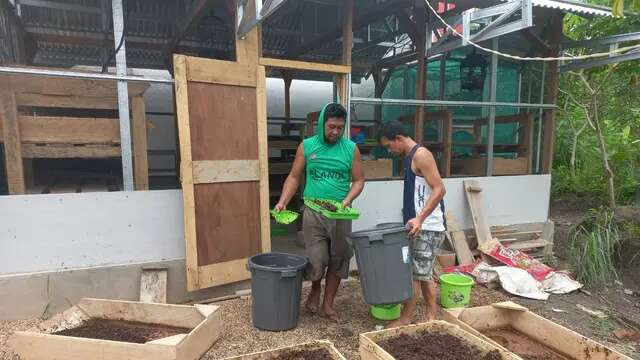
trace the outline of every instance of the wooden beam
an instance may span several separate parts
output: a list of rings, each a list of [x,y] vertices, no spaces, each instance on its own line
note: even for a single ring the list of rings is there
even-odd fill
[[[238,86],[255,87],[257,83],[255,65],[247,64],[240,64],[236,62],[192,57],[186,57],[187,77],[187,81],[203,82]],[[213,72],[208,70],[213,67],[219,69],[219,71]]]
[[[47,116],[30,116],[20,115],[18,117],[21,143],[46,143],[51,144],[55,143],[72,144],[120,144],[119,124],[118,119],[102,118],[85,118],[69,117]],[[0,123],[0,137],[3,133],[3,127]]]
[[[228,182],[247,181],[259,181],[259,160],[201,160],[199,161],[193,161],[193,180],[194,184],[202,184]]]
[[[13,92],[0,92],[0,122],[3,128],[4,149],[6,168],[8,189],[10,195],[19,194],[24,194],[26,190],[22,154],[22,150],[15,95]]]
[[[145,104],[143,96],[137,96],[131,99],[132,121],[133,160],[134,162],[134,181],[136,190],[149,190],[149,184],[148,147]]]
[[[319,63],[300,61],[271,58],[265,58],[263,57],[259,59],[259,65],[271,68],[286,69],[298,70],[313,71],[330,73],[341,74],[347,74],[351,72],[351,66]]]
[[[197,290],[201,288],[199,279],[195,213],[195,200],[191,148],[191,142],[189,116],[188,87],[187,74],[188,76],[187,57],[180,55],[174,55],[173,60],[174,68],[176,109],[180,154],[180,179],[182,184],[185,234],[185,242],[187,281],[187,290],[192,291]]]
[[[25,158],[117,158],[121,157],[121,151],[119,146],[99,145],[94,145],[76,146],[72,144],[42,145],[32,144],[22,144],[22,156]]]
[[[111,97],[90,97],[76,96],[53,95],[33,93],[16,93],[16,99],[18,106],[51,107],[59,107],[89,109],[118,109],[117,99],[114,92]]]
[[[164,52],[168,55],[170,55],[183,37],[188,33],[192,26],[196,23],[204,16],[206,12],[210,10],[216,2],[211,0],[195,0],[183,18],[180,19],[180,23],[176,23],[176,32],[167,45]],[[235,28],[233,32],[235,35]]]
[[[352,55],[353,39],[353,16],[354,0],[343,0],[342,39],[342,64],[346,66],[351,66]]]
[[[418,57],[416,81],[416,100],[425,100],[426,70],[426,9],[422,8],[416,8],[414,13],[416,26],[418,31],[417,36],[415,40],[416,50]],[[416,109],[415,122],[415,140],[418,144],[422,144],[424,140],[424,115],[425,111],[424,106],[420,106]]]
[[[544,111],[543,118],[543,140],[542,163],[541,172],[547,174],[551,172],[553,163],[553,159],[555,136],[555,109],[549,109]],[[559,81],[558,61],[553,61],[548,64],[546,73],[547,85],[544,98],[544,102],[548,104],[556,104]],[[549,52],[548,56],[558,56],[560,53],[560,43],[562,36],[563,18],[563,14],[554,14],[551,20],[550,38],[549,42],[553,50]]]
[[[266,69],[262,66],[257,66],[257,76],[258,80],[256,90],[256,109],[257,125],[259,173],[260,214],[261,246],[262,252],[266,253],[271,251],[271,240],[269,190],[269,164],[267,112]]]

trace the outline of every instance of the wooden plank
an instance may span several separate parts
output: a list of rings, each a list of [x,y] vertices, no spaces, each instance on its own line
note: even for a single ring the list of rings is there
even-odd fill
[[[191,57],[186,57],[187,67],[187,80],[197,82],[220,84],[245,87],[256,87],[257,81],[255,67],[247,64],[240,64],[235,62]],[[213,67],[217,71],[210,71]]]
[[[198,267],[199,274],[199,278],[203,286],[209,287],[236,282],[248,279],[252,276],[246,267],[247,265],[248,258],[243,258],[221,263],[216,263]]]
[[[16,101],[14,93],[13,92],[0,92],[0,123],[2,123],[3,133],[5,161],[8,190],[10,195],[25,194],[26,190],[23,163],[23,156],[18,118]]]
[[[145,105],[143,96],[138,96],[131,99],[132,125],[133,158],[135,189],[138,190],[149,190],[149,177],[147,127]]]
[[[141,302],[150,303],[167,303],[167,268],[148,268],[150,269],[143,268],[141,276],[140,293],[139,298]]]
[[[175,360],[175,351],[171,347],[157,344],[138,344],[70,337],[43,334],[28,332],[16,332],[14,336],[9,340],[9,344],[14,351],[19,354],[22,360],[40,360],[44,359],[63,360],[85,360],[89,359],[96,360]]]
[[[522,175],[528,173],[528,159],[525,157],[520,157],[516,159],[508,159],[496,157],[494,160],[494,167],[493,171],[494,175]],[[467,158],[463,159],[452,159],[451,163],[452,167],[452,172],[459,175],[484,176],[485,170],[486,159],[482,158]]]
[[[116,97],[117,91],[117,82],[113,80],[70,78],[14,74],[0,74],[0,83],[6,86],[6,89],[10,89],[16,93],[26,93],[47,95],[68,96],[88,97],[97,98],[111,98]],[[129,96],[134,96],[142,94],[150,86],[146,83],[138,82],[129,82],[128,85]],[[43,68],[36,68],[34,69],[57,70],[64,70],[66,69]],[[96,73],[91,71],[74,70],[74,72],[79,72]]]
[[[375,160],[362,161],[362,169],[366,180],[373,179],[389,178],[393,176],[393,159],[379,159]]]
[[[182,55],[174,55],[174,71],[176,102],[176,110],[180,150],[181,168],[181,178],[183,197],[185,236],[186,266],[187,280],[187,290],[192,291],[200,288],[199,284],[198,273],[195,202],[191,149],[191,134],[189,118],[189,105],[186,57]]]
[[[560,325],[546,319],[532,312],[528,311],[514,318],[511,326],[535,340],[572,359],[605,360],[630,360],[631,358],[624,355],[597,342]]]
[[[331,73],[342,74],[347,74],[351,73],[351,67],[348,65],[341,65],[320,63],[272,58],[265,58],[263,57],[259,59],[259,64],[266,67],[282,69],[288,69]]]
[[[547,174],[551,172],[554,154],[555,132],[556,123],[555,118],[555,109],[548,109],[543,111],[543,137],[541,167],[541,172]],[[544,102],[548,104],[556,104],[559,82],[558,61],[554,61],[547,64],[545,77],[547,82],[546,90],[544,94]],[[549,40],[548,42],[552,49],[547,56],[557,56],[560,52],[560,44],[562,39],[563,19],[563,14],[557,13],[551,16],[549,27],[550,31],[548,32]]]
[[[48,107],[80,108],[83,109],[117,109],[118,107],[117,98],[115,93],[105,97],[94,97],[71,95],[52,95],[24,92],[16,94],[16,99],[19,106]]]
[[[251,88],[203,83],[188,83],[188,98],[191,147],[192,160],[242,160],[255,159],[259,158],[258,143],[256,90]],[[216,119],[215,126],[215,132],[211,130],[212,119]]]
[[[528,169],[527,173],[531,175],[533,168],[533,160],[534,138],[533,128],[534,124],[533,114],[529,113],[525,113],[525,118],[520,120],[519,124],[521,131],[519,134],[519,143],[523,146],[524,150],[522,156],[526,158],[528,165]]]
[[[547,240],[543,239],[535,239],[537,240],[520,241],[510,242],[507,244],[505,244],[506,247],[523,251],[527,251],[538,248],[545,247],[550,244]],[[502,242],[504,240],[499,240]]]
[[[350,67],[352,60],[353,34],[353,20],[354,4],[354,0],[344,0],[342,10],[342,64]]]
[[[514,310],[519,311],[527,311],[529,310],[525,307],[516,303],[509,301],[506,302],[494,303],[491,306],[502,309]]]
[[[195,217],[203,221],[197,221],[196,227],[197,241],[198,265],[201,266],[239,259],[244,259],[260,252],[262,248],[260,217],[260,187],[258,182],[234,182],[232,183],[204,184],[195,184]]]
[[[492,240],[492,237],[489,226],[484,215],[482,208],[483,205],[481,192],[472,192],[468,189],[472,187],[481,187],[477,180],[463,180],[466,197],[472,217],[475,232],[479,247]]]
[[[410,336],[416,333],[425,331],[439,333],[446,333],[459,339],[463,342],[478,348],[483,354],[495,350],[499,351],[503,360],[521,360],[520,358],[502,348],[497,347],[491,343],[479,337],[473,335],[463,330],[458,326],[448,322],[436,320],[415,325],[411,325],[384,330],[365,333],[360,335],[360,356],[362,360],[396,360],[392,356],[376,343],[405,334]]]
[[[184,327],[189,329],[193,329],[201,323],[204,317],[192,306],[171,304],[145,303],[134,301],[108,300],[104,299],[83,298],[76,306],[94,318],[98,318],[114,320],[121,320],[180,327]]]
[[[270,162],[268,165],[269,170],[269,174],[273,175],[275,174],[280,175],[284,175],[289,174],[290,171],[292,167],[292,162],[286,162],[282,163],[278,162],[279,163]]]
[[[347,360],[342,354],[341,355],[331,342],[322,340],[317,340],[312,342],[285,347],[237,356],[226,358],[222,360],[271,360],[280,358],[282,354],[288,353],[292,351],[325,349],[329,352],[332,360]]]
[[[443,151],[442,160],[442,176],[446,178],[451,176],[451,170],[452,148],[452,123],[453,125],[452,113],[449,111],[445,111],[446,115],[442,121],[442,142],[444,147]]]
[[[260,24],[249,31],[244,38],[235,37],[236,57],[236,61],[240,64],[248,65],[252,70],[255,76],[255,68],[258,63],[258,59],[261,57],[262,47],[261,35],[262,29]],[[256,8],[255,3],[256,0],[248,0],[245,9],[245,16],[256,16],[255,12]]]
[[[427,80],[426,61],[427,52],[426,45],[426,9],[423,7],[416,7],[414,10],[414,20],[417,28],[416,45],[416,49],[417,63],[416,67],[417,71],[416,75],[415,92],[416,100],[424,100],[426,96],[426,84]],[[424,118],[425,110],[423,106],[416,107],[415,122],[415,140],[418,144],[422,144],[424,141]]]
[[[22,144],[22,156],[26,158],[111,158],[117,158],[121,156],[120,146],[96,145],[77,146],[69,144],[46,145],[28,144]]]
[[[257,72],[256,105],[257,131],[259,171],[260,181],[259,186],[260,206],[260,232],[261,250],[266,253],[271,251],[271,241],[270,216],[269,212],[270,208],[269,197],[269,172],[267,116],[266,72],[264,66],[257,66]]]
[[[47,143],[52,144],[56,143],[73,144],[120,144],[119,124],[119,120],[112,118],[89,118],[46,116],[29,116],[21,115],[19,118],[21,141],[23,143]]]
[[[206,313],[205,320],[189,333],[187,337],[182,343],[178,344],[177,351],[177,360],[198,360],[204,355],[215,342],[219,340],[222,334],[225,329],[222,316],[222,311],[221,307],[213,305],[197,305],[199,309],[205,310]]]
[[[229,182],[256,181],[260,180],[260,165],[258,160],[201,160],[197,161],[193,161],[193,180],[194,184],[216,183]]]
[[[468,265],[474,263],[474,258],[469,247],[464,231],[460,230],[452,216],[445,214],[448,228],[452,242],[452,245],[456,254],[456,256],[460,265]]]

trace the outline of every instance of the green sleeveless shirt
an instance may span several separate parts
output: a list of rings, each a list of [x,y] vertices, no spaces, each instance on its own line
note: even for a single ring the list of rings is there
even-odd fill
[[[306,139],[303,142],[304,153],[306,165],[306,181],[303,196],[306,198],[314,198],[327,199],[337,201],[342,201],[346,196],[350,189],[352,178],[352,165],[355,147],[355,143],[341,136],[335,144],[326,143],[324,133],[325,113],[328,103],[319,114],[316,135]]]

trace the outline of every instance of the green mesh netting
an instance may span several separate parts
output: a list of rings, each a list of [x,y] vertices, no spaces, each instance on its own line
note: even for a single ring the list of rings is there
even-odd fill
[[[475,91],[461,90],[460,77],[460,62],[467,54],[463,51],[452,53],[445,63],[444,82],[444,100],[459,101],[489,101],[490,93],[490,69],[488,69],[483,89]],[[460,130],[454,130],[452,137],[454,143],[466,143],[475,142],[470,132],[474,120],[489,117],[489,107],[449,107],[448,110],[452,111],[454,128],[468,128]],[[408,99],[415,99],[416,65],[397,67],[393,72],[383,94],[383,98]],[[519,82],[519,65],[506,61],[499,61],[498,65],[496,101],[501,102],[518,102]],[[440,99],[440,75],[441,65],[440,61],[434,61],[427,64],[427,99]],[[518,124],[496,124],[494,144],[512,144],[517,142]],[[415,114],[415,106],[392,106],[384,105],[382,109],[382,122],[387,122],[401,117]],[[425,127],[424,139],[436,141],[438,134],[437,124],[428,122]],[[515,115],[519,112],[519,108],[507,107],[499,107],[495,109],[497,116]],[[460,155],[471,154],[471,146],[454,146],[454,152]],[[487,143],[487,126],[483,126],[481,130],[481,139],[482,143]],[[437,107],[427,107],[426,111],[438,111]],[[513,154],[496,154],[496,156],[512,156]],[[410,132],[414,133],[413,125],[408,125],[411,127]]]

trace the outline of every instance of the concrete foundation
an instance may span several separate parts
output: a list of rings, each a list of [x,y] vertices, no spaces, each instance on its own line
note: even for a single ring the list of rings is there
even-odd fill
[[[181,303],[233,294],[237,291],[251,287],[248,281],[218,287],[194,292],[187,292],[186,285],[185,260],[173,260],[169,261],[117,266],[107,266],[56,272],[51,272],[17,275],[0,276],[0,320],[16,320],[42,317],[47,318],[54,314],[61,312],[78,302],[81,298],[88,297],[127,300],[139,300],[140,278],[143,267],[164,267],[168,269],[168,278],[167,301],[171,303]]]

